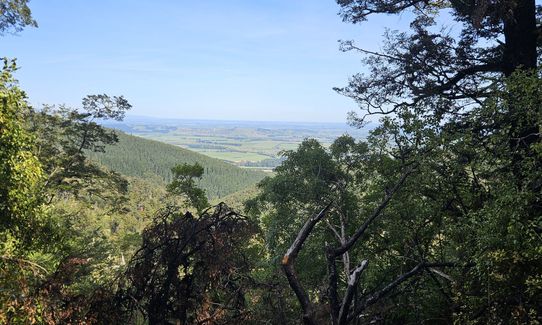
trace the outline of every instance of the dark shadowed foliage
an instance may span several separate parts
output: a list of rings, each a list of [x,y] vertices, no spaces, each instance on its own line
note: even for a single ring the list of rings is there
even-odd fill
[[[243,217],[231,210],[222,203],[203,212],[201,216],[196,217],[189,213],[182,214],[177,208],[170,207],[162,209],[156,216],[152,224],[144,231],[142,246],[134,255],[127,268],[114,301],[116,313],[100,313],[100,318],[115,317],[119,318],[102,320],[103,322],[134,319],[138,314],[146,319],[152,324],[239,324],[250,315],[246,311],[245,291],[251,281],[248,276],[251,266],[243,251],[255,233],[255,228]]]

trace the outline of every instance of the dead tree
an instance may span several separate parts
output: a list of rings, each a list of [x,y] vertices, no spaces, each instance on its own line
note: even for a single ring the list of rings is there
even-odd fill
[[[250,264],[243,252],[243,248],[255,233],[255,227],[244,217],[239,215],[222,203],[204,211],[198,218],[187,212],[183,214],[176,208],[167,208],[160,211],[152,223],[143,233],[143,243],[129,263],[116,298],[120,303],[120,308],[126,310],[129,315],[138,310],[152,324],[166,324],[170,323],[210,325],[215,324],[236,324],[244,321],[248,315],[245,298],[245,292],[249,285]]]
[[[341,234],[328,224],[340,243],[337,247],[327,246],[325,250],[328,274],[328,320],[333,325],[341,325],[350,324],[370,306],[376,303],[402,283],[425,270],[435,272],[437,267],[450,267],[459,266],[455,263],[431,263],[427,261],[421,261],[410,270],[400,275],[377,291],[368,296],[355,300],[359,281],[363,271],[367,268],[369,261],[364,259],[355,267],[351,269],[349,265],[349,252],[364,234],[370,226],[384,211],[393,197],[402,187],[408,177],[416,170],[416,165],[410,165],[402,174],[398,181],[386,194],[382,201],[350,237],[346,236],[343,223],[341,223]],[[334,203],[330,202],[317,214],[308,219],[287,251],[282,260],[281,264],[290,286],[294,292],[301,306],[303,313],[303,322],[308,325],[314,325],[323,324],[320,305],[312,301],[299,279],[295,269],[295,261],[305,242],[318,222],[324,219]],[[341,257],[345,263],[345,271],[347,275],[347,286],[341,299],[339,295],[338,285],[339,273],[335,262]]]

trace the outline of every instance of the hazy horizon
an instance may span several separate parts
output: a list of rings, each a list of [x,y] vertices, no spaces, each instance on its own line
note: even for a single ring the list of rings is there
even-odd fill
[[[360,129],[350,125],[346,118],[342,121],[312,121],[290,120],[263,120],[241,119],[229,119],[207,118],[190,118],[166,116],[155,116],[136,114],[127,111],[125,118],[121,121],[109,120],[102,121],[108,123],[119,123],[134,122],[140,119],[145,121],[154,120],[161,122],[165,120],[178,121],[209,122],[223,122],[232,123],[237,122],[246,123],[289,124],[296,124],[303,125],[301,124],[328,125],[343,125],[355,129]],[[373,124],[369,120],[366,124]]]

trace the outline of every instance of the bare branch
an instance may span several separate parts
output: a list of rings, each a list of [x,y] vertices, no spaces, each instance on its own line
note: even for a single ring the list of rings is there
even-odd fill
[[[409,271],[400,275],[391,282],[385,286],[380,290],[371,295],[358,305],[356,309],[352,314],[348,316],[348,321],[350,321],[362,312],[369,306],[376,303],[388,293],[393,290],[397,287],[402,283],[419,273],[423,270],[427,268],[431,269],[437,267],[471,267],[475,265],[472,263],[464,264],[451,262],[429,263],[425,262],[421,262]]]
[[[368,263],[367,260],[363,260],[353,271],[348,278],[348,286],[340,309],[339,316],[339,325],[347,324],[348,320],[347,318],[352,301],[357,285],[359,281],[359,277],[366,267]]]
[[[332,324],[337,325],[340,311],[339,299],[338,294],[338,275],[336,261],[336,256],[332,247],[328,246],[326,248],[326,253],[328,273],[328,285],[327,292],[330,305],[331,316]]]
[[[434,273],[444,278],[449,281],[454,283],[455,281],[452,277],[445,273],[437,269],[433,268],[428,268],[429,271]]]
[[[393,196],[400,188],[403,184],[408,176],[413,172],[416,166],[414,165],[409,168],[401,177],[391,190],[387,193],[384,199],[380,204],[373,212],[370,216],[347,242],[340,247],[335,249],[334,253],[336,256],[340,256],[350,249],[365,232],[372,223],[382,212],[386,208]]]
[[[325,208],[321,210],[319,214],[311,217],[307,221],[299,232],[298,235],[284,256],[281,263],[283,265],[288,265],[293,263],[289,260],[294,260],[297,256],[304,242],[307,238],[316,224],[323,218],[330,208],[333,202],[330,202]]]
[[[427,4],[427,0],[399,0],[377,1],[366,1],[344,0],[337,0],[338,4],[342,7],[341,15],[344,21],[355,23],[366,20],[369,15],[376,14],[395,14],[411,7],[413,7],[418,10],[422,10]]]
[[[481,65],[474,65],[458,71],[453,77],[449,78],[447,82],[434,89],[437,92],[443,92],[450,89],[454,86],[460,81],[467,77],[475,74],[481,72],[502,72],[502,67],[497,64],[485,64]]]
[[[330,229],[336,238],[339,243],[342,243],[342,238],[341,236],[335,228],[329,221],[330,220],[326,220],[326,224],[328,228],[329,229]]]
[[[341,51],[346,51],[353,50],[366,54],[381,57],[387,58],[387,59],[395,61],[406,62],[406,60],[402,58],[393,56],[390,55],[365,49],[359,47],[354,45],[355,44],[351,41],[343,41],[341,44]]]
[[[423,269],[425,263],[420,263],[414,267],[414,268],[407,272],[402,274],[383,288],[370,296],[363,302],[359,304],[356,310],[348,317],[348,321],[350,321],[362,312],[369,306],[377,302],[389,292],[394,289],[402,283],[418,273]]]
[[[284,271],[290,286],[293,290],[304,312],[304,319],[307,324],[316,324],[312,319],[311,314],[312,310],[311,306],[312,306],[308,295],[299,280],[295,271],[294,264],[296,258],[303,244],[310,234],[315,225],[324,217],[331,207],[333,202],[331,202],[316,215],[309,218],[299,232],[296,238],[284,256],[281,262]]]

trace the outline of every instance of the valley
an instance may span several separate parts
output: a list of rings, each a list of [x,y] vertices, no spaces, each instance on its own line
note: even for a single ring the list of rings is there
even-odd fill
[[[239,167],[257,169],[268,172],[281,163],[281,152],[287,150],[294,150],[306,138],[315,138],[326,147],[337,137],[344,134],[349,134],[356,138],[362,138],[366,136],[370,127],[360,130],[343,123],[314,123],[292,122],[225,121],[169,119],[130,116],[121,122],[105,121],[103,125],[118,129],[129,134],[170,144],[197,152],[206,156],[219,159]]]

